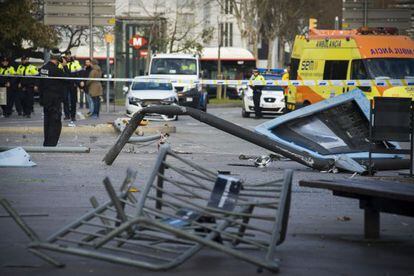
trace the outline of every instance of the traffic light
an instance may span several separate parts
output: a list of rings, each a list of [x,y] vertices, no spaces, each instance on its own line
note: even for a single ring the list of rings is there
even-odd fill
[[[318,20],[314,18],[309,18],[309,29],[317,29],[317,22]]]

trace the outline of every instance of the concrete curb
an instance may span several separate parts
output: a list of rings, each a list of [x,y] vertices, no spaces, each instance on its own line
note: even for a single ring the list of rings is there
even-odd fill
[[[235,107],[240,108],[242,107],[242,103],[236,104],[238,103],[227,103],[225,104],[208,104],[207,109],[212,108],[212,109],[219,108],[233,108]]]
[[[83,125],[72,127],[63,126],[62,129],[61,135],[86,134],[91,134],[89,135],[97,134],[101,134],[118,135],[119,133],[112,125],[108,124],[99,124],[97,125]],[[38,126],[36,127],[0,127],[0,135],[3,134],[43,134],[43,127]],[[176,133],[176,126],[171,126],[166,124],[161,126],[140,126],[136,132],[147,134],[148,133],[153,134],[161,132],[162,133]]]

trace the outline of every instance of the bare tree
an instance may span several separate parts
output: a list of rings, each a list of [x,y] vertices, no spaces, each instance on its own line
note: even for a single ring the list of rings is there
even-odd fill
[[[262,23],[262,28],[261,30],[269,46],[268,57],[268,69],[275,65],[272,62],[273,58],[271,49],[273,48],[275,39],[279,37],[279,45],[282,49],[279,52],[279,60],[283,65],[284,61],[284,45],[287,43],[292,49],[293,42],[296,35],[303,33],[307,26],[309,17],[314,17],[318,18],[323,12],[323,7],[326,1],[320,0],[315,1],[297,0],[259,0],[258,2],[261,8],[258,13]]]
[[[211,40],[214,29],[212,28],[201,28],[203,22],[195,19],[193,10],[198,9],[202,9],[202,5],[206,5],[209,1],[195,0],[185,1],[188,3],[180,4],[181,1],[176,0],[174,5],[170,7],[165,6],[165,2],[158,1],[154,1],[154,5],[151,10],[147,5],[144,5],[144,0],[138,0],[139,5],[143,8],[144,12],[151,18],[154,23],[153,29],[159,27],[158,22],[164,20],[167,35],[160,37],[152,37],[150,40],[151,47],[155,46],[155,48],[165,50],[172,53],[175,52],[202,52],[203,44]]]
[[[83,26],[77,26],[64,25],[60,26],[56,26],[55,29],[58,34],[60,41],[67,40],[68,40],[68,43],[65,49],[61,51],[64,52],[68,50],[70,50],[75,47],[79,47],[82,44],[86,44],[86,41],[89,35],[88,28]]]
[[[240,30],[243,46],[251,50],[256,60],[258,56],[258,43],[260,35],[260,31],[262,26],[262,21],[259,15],[260,5],[257,0],[227,0],[228,5],[232,5],[233,10],[239,30]],[[226,0],[217,0],[220,6],[223,7]]]

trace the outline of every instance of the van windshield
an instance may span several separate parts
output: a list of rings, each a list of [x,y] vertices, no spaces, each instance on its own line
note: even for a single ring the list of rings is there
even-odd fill
[[[160,74],[175,75],[197,75],[197,68],[196,59],[164,58],[153,58],[151,66],[151,74],[154,75]]]
[[[132,86],[132,90],[172,90],[173,88],[171,83],[152,82],[134,82]]]
[[[399,79],[403,79],[409,77],[414,77],[414,59],[402,58],[372,58],[374,59],[354,60],[352,62],[352,79],[369,79],[382,78]]]

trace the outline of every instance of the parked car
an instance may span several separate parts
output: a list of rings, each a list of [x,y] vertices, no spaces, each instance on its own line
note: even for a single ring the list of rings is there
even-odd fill
[[[265,115],[268,114],[283,114],[285,110],[285,105],[284,88],[281,86],[272,86],[268,85],[262,87],[262,93],[260,105],[262,109],[262,113]],[[246,87],[248,88],[244,89],[242,101],[242,117],[249,117],[251,113],[255,114],[254,113],[253,91],[250,87]],[[266,80],[274,80],[281,79],[281,75],[271,74],[262,74]]]
[[[178,105],[178,97],[170,80],[144,76],[146,77],[136,77],[130,86],[127,92],[125,105],[126,107],[126,114],[130,116],[139,111],[144,107],[155,105]],[[159,119],[168,121],[177,120],[178,116],[170,116],[159,114],[149,114],[145,118],[155,120]]]

